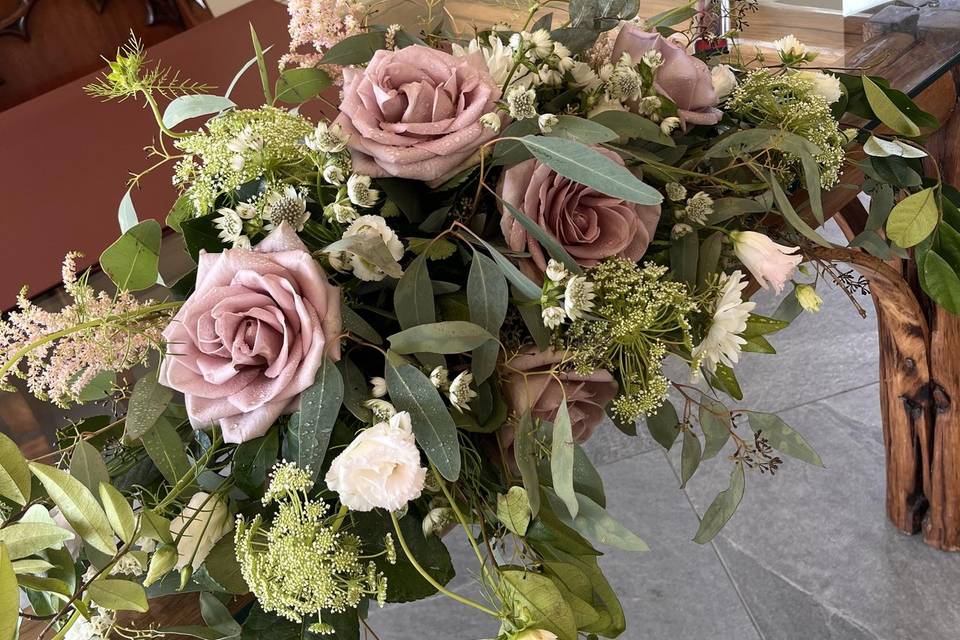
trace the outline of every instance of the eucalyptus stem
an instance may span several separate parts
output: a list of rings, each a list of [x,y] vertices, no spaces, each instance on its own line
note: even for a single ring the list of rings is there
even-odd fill
[[[500,620],[500,615],[491,609],[483,605],[451,591],[447,589],[430,575],[418,562],[410,549],[402,532],[400,524],[395,513],[391,511],[390,516],[397,535],[397,539],[402,549],[413,567],[424,579],[441,593],[460,603],[478,610]]]
[[[144,89],[142,92],[146,100],[149,105],[159,127],[162,133],[172,138],[182,138],[187,136],[188,134],[174,132],[164,124],[162,114],[160,113],[159,106],[152,94],[149,90]]]

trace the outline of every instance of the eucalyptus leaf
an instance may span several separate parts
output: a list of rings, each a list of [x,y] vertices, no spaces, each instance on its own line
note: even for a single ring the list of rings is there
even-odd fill
[[[872,135],[863,146],[863,151],[870,156],[879,157],[898,156],[906,158],[918,158],[927,157],[928,154],[922,149],[902,142],[898,140],[886,140]]]
[[[693,542],[704,544],[712,540],[729,520],[741,502],[744,491],[744,472],[742,464],[737,462],[731,472],[729,487],[717,495],[704,514]]]
[[[570,115],[558,115],[558,123],[554,125],[549,135],[567,138],[586,144],[593,144],[607,142],[615,140],[619,137],[616,132],[596,121]]]
[[[515,427],[514,440],[514,458],[521,475],[522,482],[528,498],[532,516],[537,517],[540,507],[540,487],[538,479],[536,456],[536,431],[529,408],[521,416],[518,423]]]
[[[362,235],[345,236],[322,249],[326,253],[349,252],[380,269],[385,274],[393,278],[400,278],[403,274],[402,268],[379,236]]]
[[[228,98],[215,95],[190,94],[177,97],[168,104],[162,116],[163,125],[170,129],[189,119],[202,116],[218,113],[224,110],[236,107],[235,103]]]
[[[495,340],[494,336],[484,328],[471,322],[459,321],[445,321],[415,326],[387,337],[393,352],[404,355],[421,352],[448,354],[458,354],[473,350],[489,340]]]
[[[324,358],[321,366],[316,375],[314,384],[302,393],[300,406],[299,419],[290,429],[284,442],[284,457],[289,461],[293,461],[302,469],[310,469],[314,478],[318,477],[344,397],[344,384],[342,376],[334,363],[328,358]]]
[[[500,329],[505,319],[509,304],[509,293],[506,279],[493,260],[480,252],[474,252],[468,276],[466,293],[471,321],[487,330],[492,335],[499,335]],[[494,341],[489,341],[474,349],[472,356],[472,369],[475,381],[480,384],[493,374],[499,353],[499,344]]]
[[[232,476],[238,487],[251,496],[259,494],[266,479],[270,468],[277,462],[279,450],[279,430],[275,427],[269,430],[264,436],[243,442],[237,448],[234,454]]]
[[[452,482],[459,477],[461,465],[460,449],[456,426],[437,390],[426,376],[412,365],[404,364],[396,366],[387,359],[385,366],[385,376],[391,400],[399,410],[409,412],[417,442],[443,477]]]
[[[384,341],[381,335],[361,316],[358,314],[346,304],[341,304],[341,310],[343,329],[365,340],[374,344],[380,344]]]
[[[571,517],[576,518],[579,511],[579,506],[574,487],[573,471],[575,444],[573,440],[571,421],[565,400],[558,408],[556,417],[554,421],[551,451],[551,474],[554,491],[563,502]]]
[[[679,427],[680,423],[676,409],[669,400],[665,400],[656,413],[651,414],[646,416],[646,424],[649,432],[656,442],[666,450],[670,451],[680,432]]]
[[[394,309],[401,328],[406,329],[423,324],[429,324],[436,321],[436,314],[433,295],[433,290],[428,268],[426,255],[420,255],[412,261],[398,282],[393,297]]]
[[[85,542],[95,549],[111,556],[116,553],[116,546],[113,539],[113,532],[106,515],[94,496],[81,482],[57,468],[31,461],[29,467],[34,476],[38,478],[52,501],[60,509],[61,513],[73,529]]]
[[[616,132],[622,140],[630,140],[635,138],[669,147],[675,147],[676,143],[672,137],[664,133],[658,124],[643,116],[629,111],[622,111],[610,109],[591,117],[591,121],[602,125]]]
[[[536,158],[559,174],[575,182],[591,187],[604,194],[630,202],[647,205],[659,204],[663,198],[657,190],[641,181],[626,168],[587,146],[575,141],[560,138],[526,135],[519,139]]]
[[[780,185],[775,175],[771,172],[769,179],[769,183],[772,190],[779,209],[784,217],[794,229],[815,243],[825,247],[831,247],[830,243],[819,234],[811,227],[799,216]]]
[[[180,479],[190,473],[192,465],[187,457],[183,443],[176,428],[167,416],[161,416],[154,423],[140,438],[141,443],[149,456],[163,476],[171,486],[176,485]]]
[[[820,457],[800,434],[786,424],[779,416],[770,413],[754,412],[747,413],[750,428],[754,431],[760,433],[770,446],[785,454],[813,465],[820,467],[824,466]]]
[[[143,613],[148,611],[149,607],[145,593],[141,585],[128,580],[116,579],[104,579],[100,578],[91,583],[88,588],[88,593],[93,602],[105,609],[113,611],[133,611]]]
[[[689,428],[683,431],[681,455],[681,488],[685,487],[687,483],[697,469],[700,463],[702,450],[699,438]]]
[[[16,443],[4,434],[0,432],[0,495],[20,505],[26,505],[31,495],[31,480],[27,462]]]
[[[137,440],[153,426],[173,399],[173,391],[158,382],[156,370],[152,370],[139,379],[135,385],[129,403],[125,423],[124,439],[129,442]]]
[[[267,67],[264,55],[264,52],[252,23],[250,23],[250,30],[251,38],[254,49],[265,101],[266,104],[272,104],[273,100],[271,93]]]
[[[132,199],[131,193],[132,185],[124,194],[118,208],[118,221],[121,233],[124,233],[139,223],[139,219],[134,205]]]
[[[730,438],[731,418],[729,409],[721,403],[707,396],[702,395],[699,407],[699,420],[705,439],[705,443],[701,458],[708,459],[717,455]]]
[[[568,516],[561,510],[554,507],[554,511],[562,522],[571,527],[593,543],[610,546],[623,550],[641,552],[650,550],[647,544],[639,537],[616,520],[602,507],[586,496],[577,494],[578,508],[578,515],[572,518]],[[556,495],[547,490],[548,495]]]
[[[483,240],[479,240],[483,246],[487,249],[490,255],[503,274],[515,289],[518,294],[525,300],[539,300],[541,296],[541,286],[535,283],[492,246]]]
[[[541,226],[533,221],[521,211],[505,200],[496,195],[498,201],[523,228],[531,236],[549,253],[551,257],[561,263],[571,272],[575,274],[580,274],[582,270],[576,260],[570,256],[557,239]]]
[[[895,205],[890,213],[886,223],[887,236],[900,247],[909,248],[919,243],[932,233],[939,220],[939,208],[936,201],[936,194],[933,188],[926,188],[905,198]]]
[[[100,265],[117,287],[124,291],[139,291],[155,284],[159,275],[158,268],[162,233],[159,223],[151,219],[139,223],[129,229],[100,255]]]

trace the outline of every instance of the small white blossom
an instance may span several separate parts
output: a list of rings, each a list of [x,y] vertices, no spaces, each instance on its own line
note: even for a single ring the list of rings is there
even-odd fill
[[[536,58],[544,58],[551,54],[553,50],[553,42],[548,31],[544,29],[539,29],[531,33],[526,31],[522,31],[511,36],[510,45],[515,51],[525,50],[531,55]]]
[[[547,267],[545,272],[547,276],[551,281],[559,283],[563,281],[570,276],[570,273],[562,263],[552,258],[548,262]]]
[[[805,79],[811,83],[813,93],[822,96],[830,104],[837,102],[842,97],[842,90],[840,81],[838,77],[834,75],[815,71],[797,71],[796,75]]]
[[[716,300],[713,305],[713,318],[704,338],[692,351],[694,362],[703,364],[709,371],[714,372],[718,363],[733,367],[739,360],[742,345],[747,341],[739,335],[746,329],[750,313],[756,306],[755,302],[742,300],[742,291],[746,288],[748,281],[739,270],[729,275],[722,275],[720,281],[720,289]]]
[[[782,60],[786,62],[793,61],[797,61],[803,59],[807,56],[808,50],[805,44],[801,42],[792,34],[790,34],[773,42],[774,47],[779,53]]]
[[[512,70],[511,85],[518,84],[528,86],[531,79],[528,69],[522,65],[513,70],[515,50],[506,44],[495,34],[491,34],[484,43],[476,39],[470,41],[466,48],[454,43],[452,47],[453,56],[462,57],[481,51],[492,79],[496,85],[501,86],[506,82]]]
[[[795,286],[795,293],[797,300],[802,308],[806,311],[813,313],[819,312],[823,302],[822,298],[818,295],[814,287],[808,284],[800,284]]]
[[[551,114],[543,114],[538,117],[538,126],[541,132],[545,134],[552,132],[554,125],[555,127],[559,122],[558,116]]]
[[[248,250],[252,248],[251,242],[248,236],[243,235],[236,239],[233,245],[233,248],[245,249]]]
[[[377,398],[373,398],[365,401],[363,404],[366,408],[370,409],[376,419],[380,421],[389,420],[392,416],[396,415],[397,411],[393,404],[385,400]]]
[[[263,216],[268,222],[267,229],[272,230],[283,222],[287,223],[297,231],[302,231],[305,223],[309,218],[309,213],[306,209],[306,199],[292,186],[288,185],[281,191],[273,191],[267,196]]]
[[[648,49],[643,55],[641,59],[642,63],[654,70],[663,65],[663,55],[657,49]]]
[[[217,210],[217,213],[221,215],[214,220],[214,225],[219,231],[218,237],[226,243],[234,245],[243,234],[243,221],[239,214],[233,209],[225,207]]]
[[[431,372],[429,377],[432,384],[438,389],[443,389],[447,388],[449,384],[448,371],[444,366],[436,366]]]
[[[237,154],[232,156],[230,160],[230,166],[232,170],[236,172],[240,172],[243,168],[245,164],[245,159],[243,155]]]
[[[234,138],[227,143],[227,149],[237,154],[241,154],[246,151],[261,151],[264,144],[262,138],[254,135],[250,126],[247,126]]]
[[[519,120],[537,117],[536,98],[536,92],[531,89],[525,89],[519,86],[514,86],[507,92],[506,99],[510,115],[514,119]]]
[[[546,327],[552,329],[559,327],[563,323],[566,318],[566,313],[562,307],[556,306],[555,306],[542,309],[542,319]]]
[[[563,75],[559,70],[547,65],[541,65],[537,73],[537,78],[540,84],[548,86],[560,86],[563,82]]]
[[[350,201],[359,207],[368,208],[374,205],[380,196],[379,191],[371,188],[371,178],[365,175],[353,174],[347,181],[347,193]]]
[[[593,283],[589,281],[583,276],[572,276],[566,284],[564,295],[564,310],[567,316],[572,320],[577,320],[592,310],[594,305],[593,300],[595,296]]]
[[[257,208],[253,205],[245,202],[242,202],[237,204],[234,210],[243,220],[250,220],[256,217],[258,214]]]
[[[352,221],[342,237],[360,235],[380,237],[392,257],[397,261],[403,256],[404,248],[402,243],[395,233],[381,216],[373,215],[363,215]],[[386,275],[381,268],[369,262],[360,256],[352,253],[349,256],[349,262],[354,275],[358,278],[365,281],[381,281]]]
[[[581,61],[576,61],[571,69],[571,74],[573,77],[573,85],[577,87],[582,87],[590,90],[599,85],[599,78],[589,64]]]
[[[700,225],[705,225],[713,211],[713,200],[707,193],[700,191],[687,200],[686,207],[682,211],[683,217],[689,222]]]
[[[666,194],[671,201],[680,201],[685,199],[687,195],[687,190],[682,184],[675,182],[670,182],[665,185]]]
[[[669,135],[680,126],[681,122],[679,118],[674,116],[664,118],[660,125],[661,130],[665,135]]]
[[[501,118],[496,112],[489,112],[480,117],[480,123],[486,128],[496,133],[500,132],[501,124]]]
[[[383,398],[387,393],[387,387],[385,379],[382,377],[374,377],[370,379],[371,391],[372,398]]]
[[[478,395],[470,386],[473,380],[473,375],[468,371],[464,371],[457,375],[450,384],[448,392],[448,397],[452,405],[460,410],[468,410],[470,401]]]
[[[422,530],[425,537],[438,534],[447,526],[456,522],[455,515],[451,507],[437,507],[430,510],[422,522]]]
[[[649,116],[656,113],[662,106],[662,101],[659,96],[645,96],[638,101],[638,111],[643,115]]]
[[[343,201],[337,201],[327,205],[324,209],[324,216],[330,220],[334,220],[339,223],[344,224],[351,222],[357,218],[359,214],[353,206],[347,202]]]
[[[607,86],[607,90],[611,97],[624,101],[634,101],[639,99],[643,90],[642,80],[638,72],[631,66],[618,64],[611,75]]]
[[[694,231],[691,225],[684,223],[679,223],[675,224],[671,230],[671,239],[679,239]]]
[[[320,122],[314,132],[305,138],[304,143],[307,147],[315,151],[325,153],[337,153],[345,149],[348,141],[348,137],[343,131],[341,125],[337,123],[329,124],[325,122]]]
[[[324,180],[331,184],[339,186],[342,185],[346,177],[344,169],[336,163],[330,163],[324,166],[322,173]]]

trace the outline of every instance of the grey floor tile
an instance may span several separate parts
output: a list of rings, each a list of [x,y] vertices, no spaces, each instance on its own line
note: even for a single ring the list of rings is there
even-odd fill
[[[595,466],[601,466],[656,449],[658,445],[653,440],[642,421],[638,425],[637,436],[629,436],[620,431],[609,418],[605,418],[603,423],[599,425],[590,439],[583,446],[585,451]]]
[[[652,451],[600,467],[612,514],[646,540],[652,551],[640,554],[607,549],[599,562],[621,598],[628,621],[628,630],[620,637],[626,640],[672,640],[683,639],[744,640],[759,639],[747,613],[713,548],[688,541],[696,527],[696,516],[683,493],[678,488],[674,474],[662,453]],[[390,631],[382,637],[399,640],[427,637],[472,639],[495,637],[497,628],[492,620],[446,598],[435,597],[422,602],[392,606],[371,613],[371,626]],[[453,540],[463,537],[453,532],[448,543],[460,567],[471,566],[465,546]],[[477,597],[470,580],[460,576],[454,582],[457,591]]]
[[[790,460],[774,478],[748,475],[746,494],[739,510],[719,536],[717,546],[767,640],[798,637],[790,634],[808,631],[807,638],[874,637],[884,640],[957,638],[960,627],[960,600],[950,596],[960,583],[960,556],[942,553],[925,546],[920,538],[904,536],[888,523],[884,508],[884,457],[878,412],[870,407],[877,399],[877,385],[869,386],[783,412],[782,417],[803,434],[824,459],[824,470]],[[687,488],[698,511],[702,514],[717,491],[725,485],[730,462],[720,459],[706,462]]]

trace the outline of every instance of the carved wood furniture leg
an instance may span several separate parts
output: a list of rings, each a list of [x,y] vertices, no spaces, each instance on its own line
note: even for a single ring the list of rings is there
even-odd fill
[[[889,518],[898,529],[911,534],[919,531],[927,503],[925,488],[929,486],[930,435],[932,431],[930,404],[930,370],[928,352],[930,334],[927,321],[918,300],[900,272],[889,264],[859,250],[836,248],[815,251],[817,256],[826,260],[845,262],[853,266],[868,280],[877,311],[880,355],[880,388],[883,435],[886,454],[886,505]]]

